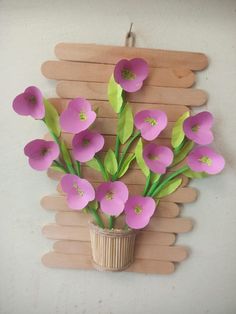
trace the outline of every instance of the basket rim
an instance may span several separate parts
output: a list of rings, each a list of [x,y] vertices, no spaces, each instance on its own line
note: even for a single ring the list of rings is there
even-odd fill
[[[88,221],[90,229],[92,229],[97,233],[112,236],[132,236],[137,234],[137,230],[131,229],[132,228],[124,229],[118,229],[114,228],[112,229],[104,228],[104,229],[96,225],[93,221]]]

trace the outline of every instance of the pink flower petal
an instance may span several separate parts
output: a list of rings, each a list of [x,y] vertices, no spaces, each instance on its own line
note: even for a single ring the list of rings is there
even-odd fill
[[[93,187],[86,179],[82,179],[75,175],[69,174],[67,174],[62,177],[61,181],[61,185],[62,189],[67,195],[68,206],[72,209],[80,210],[81,209],[85,208],[90,201],[94,200],[95,196],[95,192]]]
[[[145,60],[139,58],[135,58],[135,59],[128,60],[124,59],[120,60],[116,65],[114,71],[114,78],[117,83],[120,84],[123,89],[128,92],[134,92],[138,90],[142,87],[144,79],[147,77],[148,73],[148,68],[147,64]],[[124,70],[131,73],[131,77],[127,78],[123,74]],[[133,78],[132,76],[133,73]]]
[[[144,110],[139,112],[135,115],[135,117],[134,122],[137,129],[141,131],[141,134],[144,139],[150,141],[154,140],[164,129],[167,125],[167,117],[165,113],[159,110]]]
[[[97,152],[101,150],[104,145],[104,138],[101,134],[87,130],[86,130],[77,134],[73,137],[72,144],[73,155],[75,159],[81,162],[86,162],[92,159]]]
[[[150,219],[154,212],[156,207],[155,201],[150,197],[136,196],[130,196],[128,200],[125,205],[125,208],[126,222],[128,226],[134,229],[139,229],[143,228],[148,224]],[[138,209],[141,211],[136,211],[136,209]]]
[[[149,169],[156,173],[163,174],[166,172],[166,168],[172,163],[173,159],[173,152],[167,147],[163,146],[159,146],[156,144],[152,143],[145,145],[143,152],[143,157]]]
[[[100,203],[101,210],[105,213],[114,216],[118,216],[123,212],[124,208],[124,203],[121,199],[117,198],[116,198],[109,200],[105,198],[103,198]]]
[[[25,155],[30,158],[29,159],[29,163],[32,168],[36,170],[45,170],[50,167],[53,161],[59,157],[59,148],[57,144],[55,142],[51,141],[46,141],[41,139],[37,139],[30,142],[25,146],[24,151]]]
[[[187,159],[187,163],[190,168],[194,171],[199,172],[205,172],[209,174],[216,174],[222,171],[225,165],[225,161],[223,157],[215,152],[214,151],[214,150],[208,147],[203,146],[199,146],[194,149],[189,155]],[[208,163],[207,160],[208,160],[210,161]],[[206,160],[205,162],[204,160],[205,158]]]
[[[91,106],[89,102],[86,100],[82,98],[76,98],[69,103],[67,109],[63,112],[62,113],[60,117],[60,123],[63,130],[67,132],[73,133],[75,134],[87,129],[95,120],[96,118],[96,114],[95,112],[91,110]]]
[[[213,116],[208,112],[201,112],[193,116],[189,117],[184,121],[183,128],[184,132],[187,137],[188,138],[198,144],[205,145],[210,144],[213,140],[213,135],[211,130],[209,129],[212,127],[213,121]]]
[[[34,86],[30,86],[21,94],[15,97],[15,98],[13,102],[13,107],[14,111],[20,115],[26,116],[29,115],[36,119],[43,119],[45,115],[45,109],[43,101],[43,96],[41,92],[38,88]]]

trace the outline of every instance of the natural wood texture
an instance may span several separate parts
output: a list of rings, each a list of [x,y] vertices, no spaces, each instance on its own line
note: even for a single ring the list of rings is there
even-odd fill
[[[50,239],[59,240],[68,240],[85,241],[89,241],[90,237],[88,227],[78,226],[64,226],[56,224],[48,224],[43,227],[42,231],[43,235]],[[145,244],[160,245],[166,245],[166,246],[174,244],[175,240],[175,236],[173,233],[169,233],[148,231],[141,230],[137,236],[137,243]]]
[[[145,181],[145,177],[142,172],[138,169],[130,168],[130,169],[124,176],[119,179],[123,182],[128,185],[137,185],[137,190],[133,189],[133,191],[138,191],[138,193],[142,193],[144,187]],[[82,166],[82,170],[83,176],[89,180],[90,182],[94,184],[94,188],[95,186],[96,188],[98,183],[104,182],[104,180],[102,177],[101,173],[97,171],[86,166]],[[59,180],[63,177],[64,173],[60,172],[57,172],[53,170],[49,169],[48,172],[48,176],[53,179],[55,180]],[[178,177],[182,179],[182,183],[181,186],[184,187],[188,184],[189,180],[188,178],[183,175],[179,175]]]
[[[207,67],[208,63],[207,56],[201,53],[190,52],[172,51],[142,48],[113,46],[91,44],[69,43],[58,43],[55,48],[55,53],[58,58],[63,60],[87,62],[109,64],[115,64],[122,58],[126,58],[128,59],[137,57],[145,59],[150,67],[164,67],[168,68],[185,67],[194,70],[201,70]]]
[[[82,269],[93,269],[90,257],[77,254],[75,255],[62,254],[54,252],[49,252],[42,257],[42,261],[44,265],[48,267]],[[136,259],[134,263],[127,269],[124,271],[133,272],[143,273],[164,274],[169,274],[174,272],[175,267],[172,262],[165,262],[161,261],[151,260]]]
[[[151,231],[166,232],[171,232],[178,233],[187,232],[191,230],[192,228],[192,221],[186,218],[170,218],[152,217],[149,223],[145,228],[145,230]],[[82,226],[86,227],[90,218],[89,215],[84,215],[83,213],[73,212],[61,212],[56,215],[56,223],[60,225],[71,226]],[[117,223],[119,227],[120,220],[119,219],[123,221],[123,216],[119,217]]]
[[[173,247],[167,246],[145,245],[137,243],[135,247],[135,252],[134,254],[135,258],[145,259],[159,260],[166,261],[179,262],[184,260],[187,256],[187,251],[184,247],[178,246],[171,246]],[[53,247],[55,251],[59,253],[70,254],[79,254],[87,256],[91,256],[91,247],[90,242],[70,241],[56,241]]]
[[[74,212],[75,211],[69,208],[65,199],[59,199],[57,202],[54,197],[49,195],[42,198],[41,203],[42,207],[47,210],[66,211],[70,211]],[[180,208],[177,204],[170,202],[165,202],[161,201],[158,205],[158,209],[154,214],[155,216],[160,217],[172,218],[178,216],[180,212]],[[59,184],[57,190],[61,193],[61,188]]]
[[[172,122],[177,120],[184,112],[189,111],[189,107],[182,105],[174,105],[176,106],[171,105],[153,104],[149,103],[144,106],[142,103],[138,103],[130,102],[130,103],[132,107],[133,114],[135,114],[140,111],[145,109],[146,110],[155,109],[163,111],[167,114],[168,120],[168,121]],[[117,118],[117,115],[112,108],[110,104],[106,101],[90,100],[93,110],[97,110],[97,117],[100,118]],[[68,103],[71,99],[65,98],[50,98],[49,100],[54,106],[57,110],[60,115],[67,107]]]
[[[107,84],[114,70],[114,65],[104,64],[76,62],[62,61],[46,61],[41,68],[43,75],[49,79],[60,80],[76,81],[89,82],[104,82]],[[166,87],[189,87],[193,85],[195,80],[195,76],[193,72],[187,68],[182,67],[174,68],[153,68],[149,67],[149,74],[148,78],[144,81],[144,85],[150,85]]]
[[[145,103],[167,104],[174,105],[200,106],[204,104],[207,100],[207,94],[202,90],[197,89],[181,88],[162,87],[150,86],[143,86],[143,88],[137,92],[132,94],[128,94],[128,100],[132,102]],[[60,81],[57,85],[56,89],[57,95],[63,98],[70,98],[83,97],[88,99],[99,100],[107,100],[107,83],[88,82],[66,81]]]
[[[197,198],[197,190],[193,188],[189,188],[185,187],[186,188],[180,188],[178,189],[172,194],[162,198],[163,201],[166,202],[186,203],[190,203],[195,201]],[[143,190],[143,186],[141,185],[137,185],[137,183],[135,184],[127,184],[130,194],[135,195],[139,194],[140,195],[142,194]],[[95,189],[100,183],[92,183]]]

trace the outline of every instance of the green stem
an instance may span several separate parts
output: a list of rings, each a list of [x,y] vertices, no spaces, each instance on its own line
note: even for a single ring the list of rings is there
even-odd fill
[[[89,206],[89,210],[93,217],[96,223],[99,227],[104,229],[105,227],[103,222],[97,211],[98,210],[93,209],[95,208],[90,208]]]
[[[178,147],[174,149],[174,156],[176,156],[180,151],[183,147],[187,141],[186,137],[185,137],[182,142]]]
[[[60,138],[55,135],[53,131],[49,129],[44,119],[41,120],[44,122],[48,129],[50,133],[50,134],[54,140],[58,145],[60,150],[61,156],[62,156],[67,168],[69,172],[69,173],[74,174],[76,173],[73,167],[72,163],[68,163],[65,159],[63,155],[63,151],[62,151]],[[68,155],[70,156],[69,152],[67,150]]]
[[[148,194],[148,195],[152,197],[154,196],[164,188],[170,180],[176,177],[180,174],[184,172],[190,168],[186,165],[184,166],[183,167],[179,169],[175,172],[168,176],[159,186],[155,187],[155,189],[151,189]]]
[[[140,136],[140,131],[139,131],[133,135],[129,140],[126,145],[121,155],[121,157],[118,167],[117,171],[113,177],[112,176],[113,181],[117,179],[117,176],[119,172],[122,167],[125,157],[131,145],[138,136]]]
[[[96,154],[94,157],[97,161],[99,165],[101,171],[104,179],[105,181],[109,181],[109,177],[105,169],[103,164],[100,159]]]
[[[117,162],[119,162],[119,154],[120,142],[118,134],[116,136],[115,150],[115,154]]]
[[[109,221],[109,229],[113,229],[115,220],[115,217],[114,216],[110,216],[108,217]]]
[[[66,169],[59,161],[55,160],[52,162],[57,165],[56,166],[60,168],[62,170],[63,170],[64,173],[67,173],[68,171]]]
[[[75,160],[74,163],[74,167],[76,172],[79,177],[81,177],[81,165],[79,161]]]
[[[118,163],[119,161],[119,156],[120,142],[118,134],[118,125],[117,128],[116,140],[115,147],[115,154],[117,161]],[[119,113],[118,114],[118,123],[119,125],[119,120],[121,116],[121,114],[125,107],[126,102],[125,99],[125,93],[123,90],[122,99],[123,97],[123,102]]]
[[[151,176],[152,172],[150,171],[149,170],[149,174],[146,180],[146,182],[145,187],[143,192],[143,196],[145,196],[148,190],[151,180]]]

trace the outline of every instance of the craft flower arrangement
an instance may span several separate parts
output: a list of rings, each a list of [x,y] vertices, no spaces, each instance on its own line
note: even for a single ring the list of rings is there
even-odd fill
[[[199,178],[219,173],[224,167],[224,158],[208,146],[213,140],[212,128],[213,118],[209,112],[201,112],[192,117],[187,111],[177,120],[173,127],[170,147],[158,145],[156,140],[162,131],[167,127],[168,121],[166,113],[159,110],[142,110],[133,116],[132,107],[127,100],[129,93],[133,93],[141,89],[144,81],[148,75],[148,66],[144,59],[137,58],[130,60],[120,60],[116,65],[112,76],[108,84],[108,101],[118,116],[115,148],[111,147],[105,154],[100,154],[105,142],[104,137],[92,128],[97,115],[92,106],[86,99],[78,98],[71,100],[63,113],[59,116],[53,105],[44,97],[39,89],[35,87],[29,87],[13,100],[13,109],[20,115],[31,115],[34,119],[43,121],[49,130],[53,140],[49,141],[38,139],[32,141],[25,146],[24,153],[28,157],[30,166],[36,170],[45,170],[49,168],[62,172],[61,187],[67,198],[68,207],[74,210],[87,212],[92,214],[93,220],[91,227],[91,240],[93,249],[93,259],[95,264],[102,269],[119,270],[126,268],[132,262],[135,234],[134,230],[144,228],[149,222],[154,212],[158,210],[158,204],[161,198],[175,192],[182,182],[181,174],[191,178]],[[136,162],[147,180],[141,195],[132,195],[121,179]],[[83,176],[83,164],[101,172],[104,181],[95,189],[91,183]],[[72,151],[69,150],[61,135],[62,131],[74,134],[72,141]],[[123,230],[116,226],[118,217],[124,219]],[[106,246],[105,238],[109,239],[110,247]],[[133,247],[127,246],[126,240]],[[109,250],[110,257],[106,259]]]

